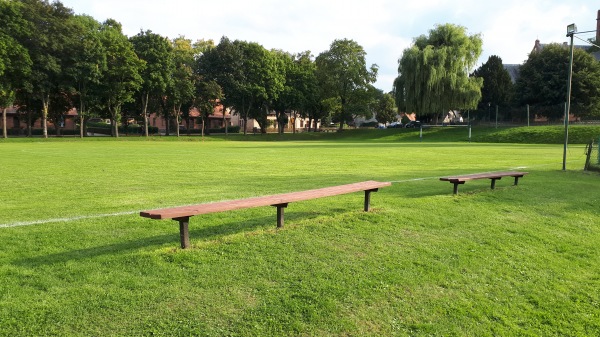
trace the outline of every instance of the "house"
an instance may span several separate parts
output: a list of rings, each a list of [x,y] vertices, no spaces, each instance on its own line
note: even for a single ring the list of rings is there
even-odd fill
[[[288,115],[288,122],[285,127],[284,132],[299,132],[308,131],[309,127],[309,119],[300,117],[294,112],[290,112]],[[275,112],[271,111],[267,116],[268,123],[267,132],[278,132],[279,127]],[[249,133],[257,132],[261,129],[259,123],[253,119],[248,119],[246,126],[246,132]],[[239,114],[234,114],[232,120],[232,125],[240,127],[240,131],[244,132],[244,121],[240,118]],[[319,129],[321,126],[321,122],[313,120],[311,129]]]
[[[27,128],[27,118],[26,114],[19,112],[17,107],[9,107],[6,112],[6,125],[7,129],[20,134],[23,134]],[[58,123],[61,129],[75,129],[78,127],[79,117],[77,109],[73,108],[63,114],[61,119]],[[36,118],[33,125],[34,129],[42,128],[42,123],[41,118]],[[53,121],[48,120],[47,123],[48,130],[56,129]],[[3,128],[3,121],[0,117],[0,128]]]

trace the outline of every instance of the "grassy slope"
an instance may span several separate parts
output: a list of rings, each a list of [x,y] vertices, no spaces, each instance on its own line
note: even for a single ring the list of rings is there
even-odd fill
[[[562,146],[553,145],[382,142],[364,135],[367,144],[344,141],[279,142],[117,141],[11,141],[0,144],[0,174],[6,187],[0,190],[0,226],[36,220],[133,211],[172,205],[229,199],[333,185],[371,179],[398,182],[372,196],[373,213],[361,213],[362,194],[356,194],[291,204],[286,211],[286,228],[276,231],[274,209],[262,208],[193,217],[190,234],[194,250],[179,250],[176,222],[143,219],[133,213],[0,229],[0,335],[266,335],[596,335],[600,333],[599,282],[598,175],[577,172],[583,165],[582,148],[570,147],[568,172],[561,172]],[[486,181],[471,182],[461,187],[461,196],[452,197],[450,184],[436,180],[438,176],[504,169],[525,166],[530,173],[517,188],[502,180],[493,192]]]

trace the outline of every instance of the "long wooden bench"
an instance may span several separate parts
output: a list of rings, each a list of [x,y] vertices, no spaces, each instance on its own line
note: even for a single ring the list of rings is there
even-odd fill
[[[491,189],[495,189],[496,180],[499,180],[503,177],[514,177],[514,185],[518,185],[518,180],[529,172],[505,171],[507,172],[482,173],[463,175],[457,176],[443,177],[439,179],[442,181],[448,181],[454,185],[454,190],[453,194],[456,195],[458,194],[458,186],[467,182],[467,181],[481,179],[491,179]]]
[[[370,196],[371,192],[376,192],[380,188],[390,186],[391,182],[366,181],[357,183],[281,194],[228,201],[224,201],[187,206],[160,209],[140,212],[140,216],[155,219],[172,219],[179,222],[181,246],[183,249],[190,247],[188,224],[189,224],[189,218],[196,215],[227,211],[232,210],[265,206],[273,206],[277,208],[277,227],[283,227],[284,223],[284,210],[289,203],[306,200],[332,196],[356,192],[361,191],[365,191],[364,208],[364,212],[369,211],[370,205]]]

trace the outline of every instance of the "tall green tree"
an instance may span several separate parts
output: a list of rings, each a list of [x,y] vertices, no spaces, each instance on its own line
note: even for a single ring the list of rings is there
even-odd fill
[[[106,71],[106,51],[102,43],[100,33],[102,28],[101,24],[91,17],[84,15],[76,15],[73,20],[76,27],[75,43],[73,47],[73,52],[71,57],[72,63],[68,69],[71,73],[71,77],[73,81],[74,90],[76,94],[77,107],[80,124],[80,137],[84,137],[85,131],[85,125],[88,115],[88,110],[93,104],[93,87],[99,85],[103,72]]]
[[[404,50],[399,62],[398,75],[394,83],[396,102],[399,108],[405,112],[414,112],[419,115],[432,116],[436,119],[449,110],[458,109],[474,109],[477,105],[481,98],[482,79],[468,76],[470,72],[476,63],[482,50],[482,41],[479,35],[468,35],[465,27],[449,24],[439,25],[430,31],[428,36],[422,35],[416,38],[412,46]]]
[[[223,106],[224,122],[227,135],[227,124],[225,118],[225,114],[228,110],[241,115],[241,111],[235,109],[236,103],[241,96],[241,86],[244,80],[243,61],[241,51],[238,45],[226,37],[222,37],[217,46],[212,46],[204,44],[200,55],[197,59],[196,71],[199,77],[199,81],[208,82],[215,81],[222,89],[223,96],[220,101]]]
[[[499,56],[493,55],[488,58],[487,62],[483,64],[473,72],[473,77],[483,78],[483,86],[481,90],[482,96],[479,105],[479,109],[485,109],[490,104],[502,106],[507,106],[511,104],[514,90],[510,75],[503,65],[502,60]]]
[[[197,83],[194,106],[198,109],[201,115],[202,125],[202,135],[209,133],[209,127],[208,122],[209,116],[213,114],[216,107],[223,96],[222,87],[215,81],[202,80]]]
[[[70,48],[72,44],[68,37],[73,36],[73,27],[72,23],[73,11],[57,1],[50,3],[46,0],[19,0],[23,4],[22,9],[23,18],[31,24],[31,38],[26,38],[19,42],[28,50],[32,63],[32,68],[29,80],[34,98],[41,101],[43,136],[47,138],[47,123],[51,96],[56,95],[63,90],[66,73],[63,68],[66,59],[71,52]]]
[[[299,94],[294,82],[294,76],[296,72],[296,64],[294,61],[294,56],[288,53],[278,50],[273,50],[272,53],[274,57],[278,59],[280,72],[283,73],[284,78],[282,90],[276,98],[271,101],[270,106],[276,114],[276,119],[278,126],[278,133],[283,134],[289,119],[287,114],[300,109]]]
[[[134,50],[133,46],[126,36],[122,33],[122,29],[120,24],[114,20],[110,19],[103,23],[101,31],[101,40],[106,52],[107,68],[103,73],[97,91],[103,98],[103,103],[110,116],[112,127],[112,133],[114,137],[119,137],[118,128],[121,121],[121,109],[124,103],[132,101],[135,93],[139,90],[143,82],[140,72],[144,66],[144,61],[139,59]]]
[[[324,93],[325,97],[338,100],[340,109],[339,112],[340,130],[342,130],[345,123],[350,122],[355,115],[360,115],[367,111],[366,106],[368,103],[369,98],[366,94],[369,89],[369,85],[375,82],[377,77],[378,67],[374,64],[368,69],[366,65],[366,53],[361,45],[352,40],[346,39],[336,40],[331,44],[330,49],[318,55],[316,59],[317,71],[317,77]]]
[[[308,118],[308,130],[312,130],[316,131],[318,122],[328,115],[329,110],[324,103],[324,90],[319,84],[317,76],[317,70],[316,63],[310,51],[306,51],[296,55],[295,60],[295,66],[290,77],[296,93],[296,98],[300,107],[299,112],[301,117]]]
[[[561,119],[564,115],[564,104],[566,100],[567,81],[568,77],[569,49],[557,44],[551,44],[545,46],[540,53],[531,53],[526,62],[520,67],[520,75],[516,85],[516,99],[519,104],[528,104],[537,106],[537,111],[550,119]],[[579,117],[594,116],[600,116],[600,63],[594,57],[582,50],[575,48],[573,56],[573,65],[571,103],[572,113]]]
[[[140,71],[141,78],[143,79],[140,95],[143,109],[142,114],[144,122],[144,133],[147,138],[148,134],[148,104],[150,96],[159,97],[165,96],[173,81],[174,63],[173,59],[174,55],[172,51],[173,47],[170,41],[166,38],[147,30],[141,32],[130,38],[130,40],[139,59],[143,60],[145,64]],[[164,117],[167,121],[167,126],[170,115],[169,110],[167,110]]]
[[[8,138],[7,125],[7,109],[14,105],[17,90],[28,90],[26,79],[31,70],[32,63],[28,51],[17,41],[30,35],[30,24],[22,18],[19,2],[0,1],[0,21],[3,23],[0,27],[0,109],[2,109],[2,122],[3,128],[2,132],[3,138]]]
[[[385,93],[381,92],[378,96],[377,102],[375,106],[375,114],[378,122],[381,123],[386,124],[396,120],[396,116],[398,115],[398,110],[396,106],[394,97],[393,93]]]
[[[198,79],[194,70],[195,64],[196,53],[191,40],[185,38],[181,36],[172,40],[172,47],[174,65],[174,69],[172,75],[172,82],[168,94],[172,107],[173,116],[176,120],[178,126],[179,120],[183,114],[182,107],[184,106],[188,116],[190,108],[195,95],[196,84]],[[177,137],[179,135],[179,126],[176,130]],[[187,126],[189,132],[189,120]]]

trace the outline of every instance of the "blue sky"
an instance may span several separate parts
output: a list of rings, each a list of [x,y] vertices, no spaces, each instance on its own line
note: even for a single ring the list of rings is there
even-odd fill
[[[393,81],[397,74],[397,62],[405,48],[410,47],[414,37],[425,34],[437,24],[451,23],[465,26],[470,34],[481,34],[483,41],[483,52],[478,65],[485,62],[490,55],[499,55],[505,63],[522,64],[527,58],[537,38],[543,43],[566,42],[566,25],[575,22],[580,31],[595,30],[597,14],[600,4],[597,0],[506,0],[502,1],[464,0],[447,1],[435,0],[402,1],[394,0],[279,0],[211,0],[61,0],[64,5],[73,9],[76,14],[87,14],[99,21],[112,18],[120,22],[126,35],[131,36],[142,30],[150,30],[161,35],[172,38],[182,35],[192,40],[213,39],[217,43],[222,36],[259,43],[269,49],[279,49],[293,53],[310,50],[315,56],[326,50],[335,39],[352,38],[366,49],[368,65],[375,63],[379,66],[379,76],[375,86],[386,91],[391,90]],[[589,38],[594,34],[581,34],[581,38]]]

